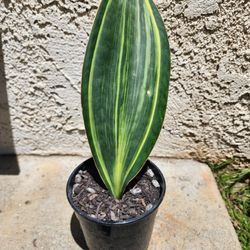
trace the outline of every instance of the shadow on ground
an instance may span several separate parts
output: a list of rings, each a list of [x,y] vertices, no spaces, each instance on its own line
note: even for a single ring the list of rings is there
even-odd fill
[[[87,247],[85,239],[81,229],[80,224],[75,214],[76,213],[73,213],[70,224],[71,232],[72,236],[77,244],[83,249],[85,250],[89,250],[89,248]]]
[[[18,175],[20,172],[18,164],[17,157],[14,155],[0,155],[0,175]]]
[[[20,172],[17,159],[15,155],[15,147],[14,147],[12,131],[11,124],[9,108],[7,91],[5,71],[4,62],[3,46],[2,39],[2,34],[0,30],[0,175],[16,175]]]

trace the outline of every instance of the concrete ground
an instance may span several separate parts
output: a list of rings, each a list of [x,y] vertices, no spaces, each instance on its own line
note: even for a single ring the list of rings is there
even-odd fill
[[[66,198],[65,191],[66,181],[73,168],[83,161],[82,157],[70,156],[52,156],[48,157],[20,156],[18,162],[20,172],[17,176],[12,174],[19,170],[12,171],[13,166],[8,166],[10,159],[0,160],[0,250],[7,250],[34,249],[59,250],[82,249],[82,238],[78,223]],[[155,250],[241,250],[240,245],[219,192],[212,174],[206,165],[190,160],[158,159],[151,158],[160,168],[165,175],[167,187],[165,199],[158,212],[149,249]]]

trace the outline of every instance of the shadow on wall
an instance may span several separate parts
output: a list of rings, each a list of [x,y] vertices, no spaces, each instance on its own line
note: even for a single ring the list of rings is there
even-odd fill
[[[13,141],[12,131],[10,117],[8,101],[6,82],[5,72],[4,65],[4,57],[3,52],[2,35],[0,30],[0,175],[16,175],[20,173],[17,158],[15,154],[15,149]]]

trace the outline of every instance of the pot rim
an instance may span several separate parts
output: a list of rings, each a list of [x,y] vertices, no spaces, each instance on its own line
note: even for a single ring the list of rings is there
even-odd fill
[[[148,159],[144,165],[149,165],[153,172],[157,172],[157,175],[159,175],[158,180],[161,179],[160,183],[161,187],[161,191],[160,196],[156,203],[155,203],[151,209],[143,213],[142,215],[122,221],[102,221],[102,220],[90,217],[89,215],[78,208],[74,206],[72,195],[73,184],[73,180],[75,176],[81,168],[83,168],[85,164],[89,161],[93,160],[93,156],[80,164],[76,167],[70,175],[68,179],[66,189],[66,193],[68,201],[75,212],[86,219],[92,222],[94,222],[101,225],[108,226],[119,226],[131,224],[135,223],[144,219],[152,213],[158,208],[162,201],[164,197],[166,188],[165,178],[160,170],[153,162]]]

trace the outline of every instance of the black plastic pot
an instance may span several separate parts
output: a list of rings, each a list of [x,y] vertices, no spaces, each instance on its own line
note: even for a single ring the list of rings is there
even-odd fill
[[[67,197],[70,204],[74,210],[77,217],[80,223],[87,245],[90,250],[146,250],[148,247],[152,232],[155,218],[157,210],[163,199],[165,192],[165,181],[163,176],[159,169],[150,161],[148,160],[142,170],[148,167],[154,172],[156,178],[160,184],[160,195],[159,199],[153,207],[142,215],[122,222],[106,222],[90,217],[73,205],[72,190],[74,183],[74,179],[79,170],[94,169],[96,168],[92,157],[78,166],[72,173],[69,178],[67,185]]]

